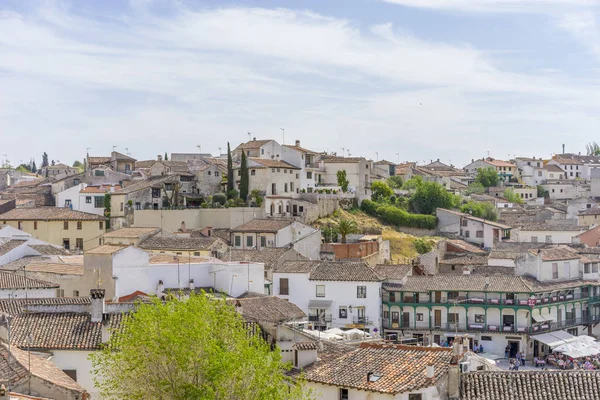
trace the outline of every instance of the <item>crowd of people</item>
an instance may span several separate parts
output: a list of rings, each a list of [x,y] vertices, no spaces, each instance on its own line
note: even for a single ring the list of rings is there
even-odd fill
[[[596,370],[600,369],[600,354],[594,356],[590,356],[582,358],[572,358],[560,353],[553,353],[544,358],[535,357],[533,361],[536,367],[541,367],[546,368],[550,366],[560,369],[565,370],[573,369]]]

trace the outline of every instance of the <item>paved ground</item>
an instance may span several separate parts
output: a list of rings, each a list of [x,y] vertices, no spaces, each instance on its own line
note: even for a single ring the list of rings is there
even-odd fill
[[[510,365],[509,364],[509,359],[504,358],[495,360],[498,367],[504,370],[509,370]],[[523,371],[542,370],[542,368],[536,368],[531,361],[526,361],[525,366],[519,366],[519,371]],[[557,369],[554,367],[548,367],[548,369]]]

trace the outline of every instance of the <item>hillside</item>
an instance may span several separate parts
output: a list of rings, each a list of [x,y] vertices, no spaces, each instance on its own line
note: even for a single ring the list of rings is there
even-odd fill
[[[339,219],[346,219],[355,221],[363,233],[382,233],[383,239],[390,241],[391,255],[393,262],[406,263],[419,255],[414,246],[414,242],[418,237],[398,231],[395,227],[383,224],[377,219],[366,214],[359,210],[344,211],[340,209],[334,215],[318,220],[313,224],[320,227],[330,225],[334,226]],[[440,238],[432,237],[423,237],[425,239],[437,242]]]

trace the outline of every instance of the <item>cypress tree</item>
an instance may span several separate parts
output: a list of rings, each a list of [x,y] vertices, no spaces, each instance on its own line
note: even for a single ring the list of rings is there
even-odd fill
[[[228,156],[227,167],[227,191],[228,193],[232,190],[234,189],[234,179],[233,166],[233,162],[230,149],[230,145],[228,141],[227,146],[227,152]]]
[[[248,196],[249,182],[249,178],[247,164],[247,160],[245,155],[242,151],[241,166],[240,194],[240,198],[246,201]]]

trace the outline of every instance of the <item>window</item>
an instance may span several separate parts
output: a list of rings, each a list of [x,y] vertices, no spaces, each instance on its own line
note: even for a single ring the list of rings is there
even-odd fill
[[[585,264],[584,265],[584,273],[589,274],[590,272],[590,265],[592,264],[587,263]]]
[[[536,236],[531,236],[531,243],[537,243],[538,241],[538,237]]]
[[[422,313],[418,313],[416,314],[417,320],[418,321],[423,321],[423,315]]]
[[[476,237],[479,238],[483,238],[484,236],[484,231],[480,230],[476,231]]]
[[[80,184],[80,180],[77,178],[75,178],[74,181],[74,185],[78,185]]]
[[[277,172],[279,173],[280,172],[280,168],[277,168]]]
[[[213,175],[212,174],[212,171],[208,171],[207,174],[209,176]]]
[[[124,204],[122,201],[120,204],[120,211],[123,211],[124,209]]]
[[[73,290],[73,297],[79,297],[79,291],[77,290]]]
[[[94,199],[94,208],[103,208],[104,206],[104,197],[99,196],[95,196]]]
[[[289,295],[289,279],[287,278],[280,278],[279,283],[279,294],[282,295]]]
[[[447,321],[452,324],[460,322],[459,321],[459,317],[458,313],[452,312],[448,312],[447,317]]]
[[[77,221],[77,230],[82,230],[82,221]]]
[[[564,262],[563,268],[564,270],[564,276],[566,277],[570,277],[570,262]]]
[[[542,171],[538,171],[538,177],[541,177],[542,175]]]
[[[474,318],[476,324],[477,323],[484,323],[484,315],[482,314],[476,314]]]
[[[294,184],[292,181],[290,184],[290,189],[293,193],[294,189]]]
[[[65,208],[71,208],[72,206],[72,201],[70,199],[66,199],[65,202]]]
[[[558,277],[558,263],[552,263],[552,277],[553,279],[557,279]]]
[[[63,224],[63,228],[64,230],[68,230],[69,228],[69,223],[68,221],[64,221]]]
[[[261,248],[262,247],[266,247],[266,238],[265,236],[261,236],[260,241]]]
[[[299,175],[300,174],[296,173],[296,179],[299,179]]]
[[[234,238],[234,246],[236,247],[240,247],[241,245],[241,236],[236,235]]]
[[[275,168],[272,168],[272,173],[275,173]]]
[[[104,176],[104,170],[95,170],[95,176]]]
[[[200,256],[200,252],[194,252],[194,256]]]
[[[56,297],[64,297],[64,290],[62,289],[56,289]]]
[[[307,179],[312,179],[312,173],[311,171],[307,171]]]
[[[448,298],[449,300],[453,299],[452,300],[457,298],[459,293],[460,292],[455,291],[452,291],[448,292]]]
[[[490,336],[481,336],[481,341],[491,341],[494,339]]]
[[[466,230],[468,231],[465,231],[465,237],[469,238],[470,236],[470,231]]]
[[[419,394],[409,394],[408,399],[409,400],[421,400],[423,399],[422,394],[418,393]]]
[[[349,400],[349,389],[341,388],[339,390],[339,400]]]
[[[325,297],[325,285],[316,285],[316,297]]]
[[[103,224],[104,226],[103,221],[99,221],[99,229],[102,230],[103,230]]]
[[[36,221],[35,220],[33,224],[34,226],[34,230],[37,230],[38,228],[38,222]]]
[[[153,188],[152,191],[152,197],[155,198],[160,198],[161,196],[161,189],[159,188]]]
[[[284,169],[284,173],[287,173],[289,171],[286,169]]]
[[[357,298],[366,298],[366,286],[357,286]]]
[[[141,204],[140,202],[136,202],[135,205],[135,210],[141,210]]]
[[[70,370],[66,369],[68,370],[61,370],[74,381],[77,381],[77,371],[75,370]]]
[[[339,309],[339,318],[342,319],[347,319],[347,307],[343,306],[340,306]]]
[[[238,170],[237,173],[238,176],[241,176],[241,170]]]
[[[86,196],[86,204],[91,204],[92,202],[92,197],[90,196]]]
[[[593,263],[592,266],[592,273],[598,273],[598,265],[597,263]]]
[[[284,192],[288,192],[288,184],[286,183],[284,183]]]
[[[251,236],[247,236],[246,239],[246,246],[249,247],[253,247],[253,237]]]
[[[546,235],[545,238],[545,242],[548,243],[552,243],[552,236],[550,235]]]
[[[254,170],[251,170],[251,175],[254,176],[256,175],[256,170],[252,169]]]
[[[217,177],[219,176],[219,171],[215,171],[214,176]],[[192,178],[191,177],[187,177],[190,178],[189,181],[192,181]],[[184,178],[183,176],[182,178]]]
[[[83,250],[83,238],[76,238],[76,249],[81,250]]]

